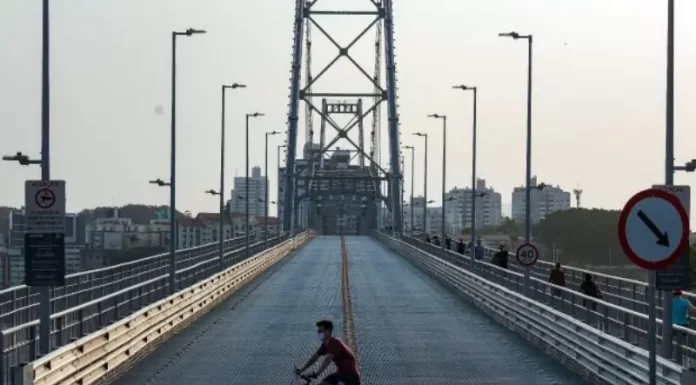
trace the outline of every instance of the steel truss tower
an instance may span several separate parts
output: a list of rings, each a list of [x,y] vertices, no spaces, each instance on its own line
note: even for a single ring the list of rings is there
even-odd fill
[[[317,181],[333,180],[328,182],[330,186],[346,186],[348,194],[375,192],[379,210],[383,201],[391,212],[395,232],[401,233],[402,202],[401,197],[402,173],[400,159],[399,117],[397,112],[396,79],[396,68],[394,58],[393,0],[363,0],[370,10],[351,11],[345,10],[317,10],[315,6],[317,2],[329,0],[295,0],[293,56],[291,70],[286,162],[284,184],[283,226],[287,232],[297,223],[298,207],[303,199],[315,200],[323,198],[316,195]],[[373,85],[371,92],[350,93],[346,92],[313,92],[313,86],[341,57],[349,60]],[[374,16],[374,20],[348,45],[342,46],[315,20],[319,15],[352,16]],[[345,184],[356,186],[356,175],[332,170],[328,173],[323,171],[326,155],[339,140],[348,141],[354,148],[359,160],[359,169],[368,170],[368,173],[358,173],[364,187],[351,188]],[[311,70],[312,30],[317,30],[329,40],[338,50],[337,56],[314,77]],[[350,49],[372,29],[376,30],[374,74],[370,75],[350,54]],[[380,135],[381,106],[383,102],[387,103],[389,146],[389,172],[381,166]],[[300,101],[305,102],[305,156],[309,147],[310,157],[298,167],[297,158],[297,141]],[[369,152],[365,148],[365,140],[362,132],[363,120],[372,114],[373,120]],[[322,124],[320,143],[315,150],[312,114],[320,115]],[[338,125],[331,117],[332,113],[351,113],[354,118],[345,126]],[[355,127],[360,127],[360,143],[355,143],[347,134]],[[337,131],[337,135],[327,144],[325,134],[327,124]],[[386,197],[381,196],[381,186],[385,180],[389,190]],[[375,102],[371,107],[363,109],[363,98]],[[386,87],[381,86],[382,71],[386,80]],[[386,71],[382,70],[382,53],[386,63]],[[372,188],[365,187],[366,182],[372,183]],[[317,98],[322,100],[322,105],[318,106]],[[305,86],[301,86],[303,72]],[[344,103],[335,103],[340,97]]]

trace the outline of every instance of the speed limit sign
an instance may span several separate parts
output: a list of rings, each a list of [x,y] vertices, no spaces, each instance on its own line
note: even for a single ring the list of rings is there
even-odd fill
[[[519,263],[524,266],[530,266],[534,265],[537,261],[539,257],[539,252],[536,246],[530,243],[526,243],[519,246],[516,252],[516,257]]]

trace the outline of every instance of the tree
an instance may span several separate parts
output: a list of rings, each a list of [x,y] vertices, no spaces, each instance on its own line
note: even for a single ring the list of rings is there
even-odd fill
[[[554,247],[562,250],[564,262],[569,264],[614,265],[631,264],[621,249],[618,239],[618,227],[619,211],[592,209],[573,208],[568,210],[554,212],[534,226],[533,235],[537,241],[548,247]]]
[[[512,219],[507,217],[505,217],[497,228],[496,231],[499,233],[507,235],[511,237],[516,238],[522,234],[523,226]]]

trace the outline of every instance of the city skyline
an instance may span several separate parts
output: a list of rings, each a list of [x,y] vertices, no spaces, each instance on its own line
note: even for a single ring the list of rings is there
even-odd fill
[[[496,35],[511,29],[535,34],[533,172],[566,187],[579,185],[585,189],[584,208],[620,209],[632,194],[664,180],[664,92],[665,12],[664,5],[646,0],[615,0],[610,8],[597,0],[575,4],[538,0],[533,8],[508,0],[474,3],[434,0],[427,10],[417,4],[401,3],[394,10],[399,21],[427,15],[425,29],[440,37],[435,43],[415,29],[396,27],[401,43],[397,43],[402,131],[402,141],[416,148],[416,194],[422,193],[423,143],[410,135],[421,130],[431,134],[429,153],[431,165],[441,161],[441,135],[438,125],[424,117],[431,112],[448,113],[449,166],[462,165],[461,172],[449,172],[447,187],[464,184],[470,177],[471,97],[451,91],[451,84],[467,83],[479,87],[479,172],[505,196],[524,181],[525,71],[524,48]],[[149,179],[168,177],[169,32],[190,26],[204,28],[209,32],[201,38],[182,40],[179,50],[178,102],[179,148],[178,206],[195,212],[216,211],[217,202],[202,193],[219,182],[219,88],[221,83],[241,81],[250,87],[229,93],[227,183],[244,168],[244,112],[262,111],[268,116],[254,121],[250,132],[251,164],[262,164],[264,132],[285,130],[287,119],[287,66],[292,48],[286,43],[292,27],[286,17],[293,12],[291,3],[283,1],[247,2],[241,7],[219,0],[209,0],[205,7],[182,2],[172,6],[161,0],[146,3],[109,0],[90,6],[90,13],[76,11],[81,5],[60,4],[52,7],[52,177],[67,180],[68,210],[135,202],[156,205],[168,203],[168,192],[146,184]],[[25,153],[35,157],[39,153],[40,81],[37,64],[40,53],[40,3],[11,0],[2,3],[0,31],[13,38],[0,63],[0,136],[1,154]],[[696,75],[687,67],[696,56],[696,27],[684,15],[696,14],[696,3],[682,2],[677,15],[676,150],[677,163],[693,158],[689,146],[696,138],[688,129],[696,121],[687,104],[696,96]],[[39,177],[38,169],[2,163],[0,170],[5,187],[0,193],[2,205],[21,206],[23,199],[23,181]],[[351,67],[322,79],[326,85],[361,80]],[[334,54],[329,44],[317,36],[313,60],[318,66]],[[438,201],[441,195],[439,167],[429,174],[429,196]],[[231,24],[222,14],[263,14],[266,22],[262,25],[249,18]],[[339,22],[330,28],[343,41],[355,37],[355,31]],[[627,137],[638,151],[615,156],[617,149],[626,147]],[[479,22],[461,24],[461,14],[480,15]],[[678,172],[675,184],[690,184],[692,177]],[[356,47],[357,58],[372,51],[367,43]],[[277,186],[270,185],[270,200],[276,200]],[[269,164],[276,164],[275,151],[269,151]],[[604,84],[605,93],[586,86]],[[277,171],[272,166],[268,180],[275,181]],[[270,147],[282,143],[282,138],[273,138]],[[121,29],[121,20],[127,20],[131,28]],[[95,90],[110,89],[95,99]],[[407,153],[406,176],[410,173]],[[158,17],[167,8],[167,17]]]

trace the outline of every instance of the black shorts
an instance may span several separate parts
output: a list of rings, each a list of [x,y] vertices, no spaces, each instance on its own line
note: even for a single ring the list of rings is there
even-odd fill
[[[348,376],[342,375],[338,373],[334,373],[322,379],[322,381],[332,385],[360,385],[360,376]]]

